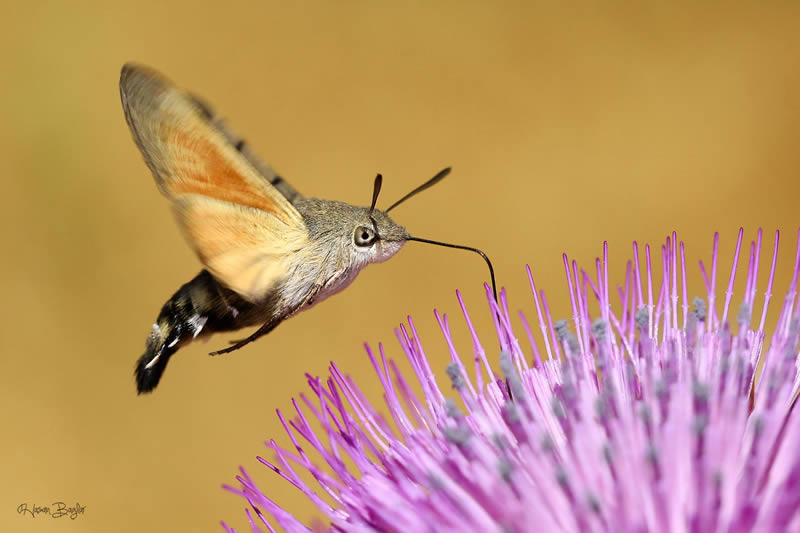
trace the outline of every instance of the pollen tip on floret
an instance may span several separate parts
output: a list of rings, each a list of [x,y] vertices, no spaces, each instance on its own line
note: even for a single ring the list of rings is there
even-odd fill
[[[657,467],[659,463],[659,452],[654,442],[652,441],[648,441],[645,448],[645,455],[648,461],[653,467]]]
[[[750,323],[751,317],[751,309],[750,305],[746,302],[742,302],[739,308],[736,318],[737,323],[741,326],[745,326]]]
[[[555,322],[553,326],[554,331],[559,342],[563,343],[566,340],[567,345],[573,354],[579,353],[580,346],[576,335],[569,330],[568,322],[566,319],[562,319]]]
[[[516,424],[521,421],[521,417],[518,409],[516,404],[510,402],[503,404],[502,409],[502,415],[507,424]]]
[[[763,430],[764,426],[764,422],[763,415],[759,414],[753,415],[752,424],[752,429],[754,438],[760,436]]]
[[[553,322],[553,328],[555,332],[557,338],[561,343],[565,340],[568,333],[568,321],[565,319],[561,319]]]
[[[594,336],[597,340],[601,342],[605,340],[607,333],[607,322],[601,318],[596,318],[592,323],[592,332]]]
[[[549,433],[544,433],[540,439],[540,443],[541,449],[545,452],[550,452],[554,450],[555,444],[552,437]]]
[[[649,315],[648,311],[646,307],[642,306],[636,311],[635,316],[635,320],[637,327],[640,331],[645,331],[648,327],[649,319]]]
[[[513,466],[511,462],[505,457],[501,457],[498,461],[498,472],[500,476],[505,482],[510,483],[512,478]]]
[[[696,319],[701,322],[705,321],[707,312],[706,305],[705,301],[699,297],[694,297],[692,304],[694,308],[693,313]]]
[[[566,419],[566,411],[562,402],[556,395],[551,398],[551,408],[553,413],[556,418],[561,419]]]
[[[707,384],[696,380],[693,384],[693,393],[695,401],[700,401],[705,402],[709,399],[710,389]]]
[[[426,477],[427,477],[427,482],[431,489],[435,490],[439,490],[444,488],[445,486],[444,482],[441,477],[437,474],[433,472],[429,472]]]
[[[567,336],[567,342],[568,346],[573,354],[579,353],[580,345],[578,339],[576,335],[570,331],[568,331]]]
[[[557,484],[563,489],[569,489],[569,477],[565,469],[559,464],[556,468],[555,473],[555,477]]]
[[[501,370],[510,387],[513,398],[520,398],[524,393],[524,389],[520,378],[513,364],[510,351],[502,350],[499,359]]]
[[[444,435],[448,441],[458,446],[465,446],[470,439],[471,435],[469,428],[462,424],[445,426],[442,429]]]
[[[708,424],[708,417],[704,414],[697,414],[692,421],[692,432],[697,436],[702,436]]]
[[[796,344],[798,339],[797,339],[800,334],[800,316],[794,316],[791,320],[789,324],[789,344],[792,345]],[[800,312],[800,306],[797,311]]]
[[[613,454],[611,446],[609,442],[605,442],[601,448],[602,455],[605,462],[609,465],[613,464]]]
[[[445,402],[445,411],[448,417],[455,419],[462,418],[463,414],[458,406],[455,401],[451,398],[447,398]]]
[[[495,433],[491,435],[491,440],[496,447],[500,450],[504,450],[507,446],[507,440],[505,436],[500,433]]]
[[[452,388],[456,390],[459,390],[465,386],[465,382],[460,370],[459,366],[456,362],[452,362],[447,365],[446,369],[446,373],[450,379]]]
[[[506,350],[501,350],[499,357],[499,363],[504,376],[507,380],[511,376],[515,374],[512,361],[511,360],[511,353]]]
[[[654,386],[654,392],[657,398],[661,398],[666,396],[668,392],[666,382],[662,376],[656,379]]]
[[[607,409],[606,400],[602,395],[598,395],[598,396],[594,398],[594,407],[595,415],[599,421],[604,420],[607,413]]]
[[[596,495],[592,492],[588,492],[586,496],[586,505],[593,513],[597,514],[601,514],[601,507],[600,502]]]

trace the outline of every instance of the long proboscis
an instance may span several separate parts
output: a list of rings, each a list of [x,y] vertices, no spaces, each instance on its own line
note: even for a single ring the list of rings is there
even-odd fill
[[[431,240],[417,237],[408,237],[407,240],[420,242],[430,244],[446,247],[471,251],[477,253],[483,258],[487,265],[490,273],[491,280],[494,298],[496,302],[499,302],[497,294],[495,275],[492,263],[486,254],[477,248]]]

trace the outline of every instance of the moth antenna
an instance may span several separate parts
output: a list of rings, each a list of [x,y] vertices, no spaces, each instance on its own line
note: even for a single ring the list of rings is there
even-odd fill
[[[420,238],[411,236],[406,239],[409,241],[414,241],[447,247],[466,250],[474,252],[480,255],[486,263],[489,269],[494,297],[495,301],[499,303],[496,286],[494,269],[490,260],[484,252],[476,248],[460,245]],[[445,169],[449,172],[449,168]]]
[[[405,201],[417,194],[431,187],[440,181],[451,172],[451,167],[446,167],[433,177],[398,200],[385,210],[387,213]]]
[[[374,183],[373,196],[368,216],[371,217],[375,207],[382,185],[382,176],[379,172],[376,176]]]

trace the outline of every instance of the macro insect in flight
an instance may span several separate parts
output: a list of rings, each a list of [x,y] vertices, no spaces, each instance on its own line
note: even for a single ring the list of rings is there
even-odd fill
[[[346,288],[367,264],[389,260],[408,240],[474,251],[485,259],[495,288],[494,270],[487,256],[478,249],[414,237],[386,214],[409,198],[437,183],[451,171],[448,167],[383,211],[375,207],[382,181],[380,173],[375,177],[371,207],[357,207],[341,202],[304,197],[269,167],[200,99],[180,89],[152,69],[128,63],[121,70],[120,93],[127,123],[161,192],[169,198],[181,230],[205,268],[181,288],[164,304],[147,340],[145,353],[140,357],[134,370],[139,394],[152,391],[158,383],[172,354],[199,336],[261,325],[252,335],[210,355],[233,351],[272,331],[280,322]]]

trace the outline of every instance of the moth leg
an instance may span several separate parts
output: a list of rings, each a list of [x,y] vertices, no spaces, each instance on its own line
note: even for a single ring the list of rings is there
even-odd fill
[[[213,356],[232,352],[239,349],[260,337],[269,333],[281,322],[286,318],[290,317],[314,299],[323,287],[323,284],[314,284],[311,289],[304,299],[303,303],[291,312],[284,315],[273,318],[269,320],[256,331],[247,338],[237,341],[230,341],[234,344],[226,348],[208,354]]]
[[[212,352],[208,355],[214,356],[231,352],[237,350],[254,341],[258,338],[272,331],[283,319],[283,317],[276,317],[278,318],[271,319],[265,323],[257,330],[247,338],[237,341],[231,341],[233,345],[227,348]]]
[[[325,283],[315,283],[309,291],[301,304],[288,315],[288,317],[302,310],[305,306],[313,304],[313,302],[316,297],[325,285]]]
[[[209,354],[213,356],[232,352],[239,349],[260,337],[269,333],[283,320],[291,316],[301,309],[307,304],[310,304],[323,287],[323,284],[315,284],[307,295],[303,303],[293,311],[283,316],[271,319],[263,325],[256,331],[247,338],[239,340],[233,340],[229,341],[232,345],[227,348],[213,352]]]

